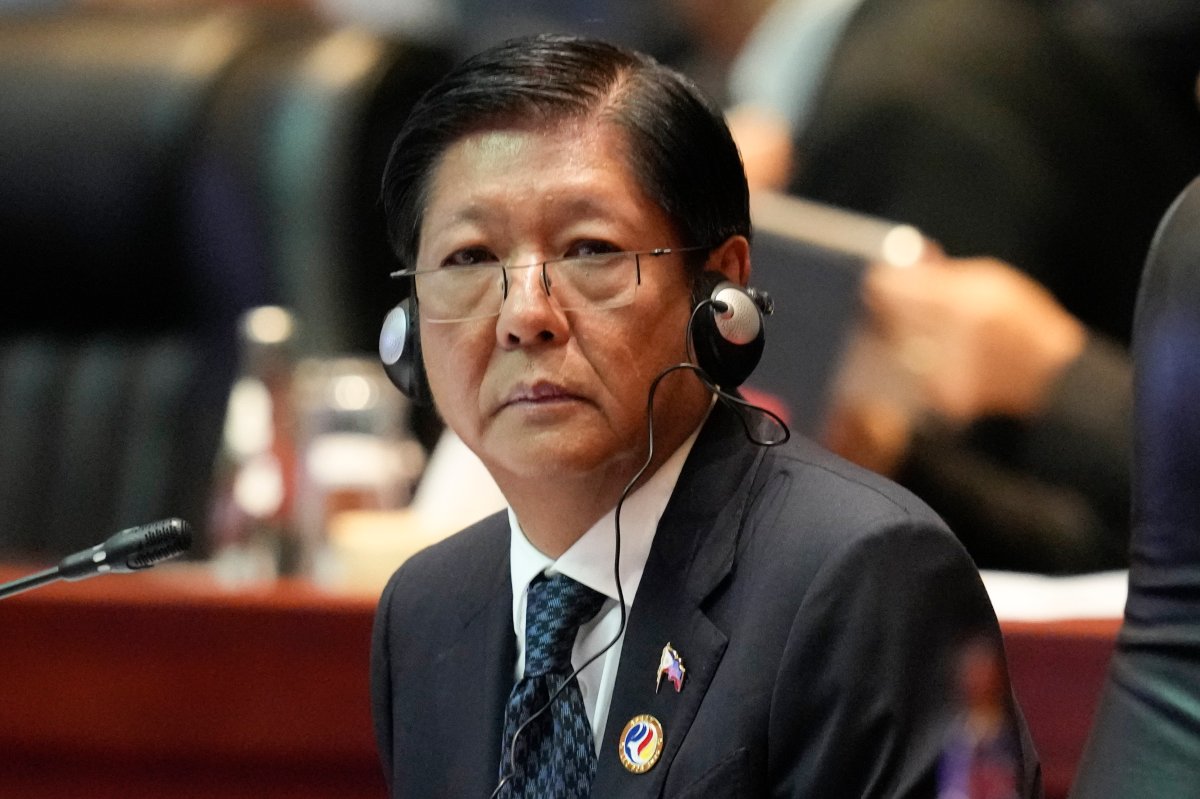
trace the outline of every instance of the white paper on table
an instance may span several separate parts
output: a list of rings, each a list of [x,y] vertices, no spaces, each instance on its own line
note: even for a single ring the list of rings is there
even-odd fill
[[[1119,570],[1067,576],[1050,576],[1038,574],[983,570],[981,575],[998,618],[1002,621],[1049,621],[1071,619],[1093,619],[1122,618],[1124,611],[1128,585],[1128,570]]]
[[[446,428],[441,435],[430,457],[424,474],[416,490],[411,507],[417,517],[448,535],[508,506],[495,482],[482,462],[452,430]]]

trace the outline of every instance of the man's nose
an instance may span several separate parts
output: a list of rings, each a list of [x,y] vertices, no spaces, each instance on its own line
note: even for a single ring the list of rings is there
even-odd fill
[[[545,281],[543,264],[506,269],[507,279],[507,295],[503,302],[497,322],[497,344],[504,348],[524,346],[565,337],[568,329],[565,315],[557,306],[550,295]]]

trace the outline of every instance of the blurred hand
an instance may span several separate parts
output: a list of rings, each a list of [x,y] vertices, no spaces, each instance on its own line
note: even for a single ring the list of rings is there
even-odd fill
[[[883,400],[860,397],[853,401],[844,396],[834,403],[825,421],[821,441],[824,446],[845,458],[877,473],[890,476],[895,474],[909,446],[915,420],[902,405]]]
[[[869,270],[864,283],[864,301],[872,327],[890,351],[890,358],[914,379],[916,397],[928,410],[956,422],[965,423],[995,413],[1027,418],[1040,410],[1057,375],[1084,350],[1087,329],[1055,300],[1044,287],[1008,264],[992,258],[951,259],[939,258],[901,268],[879,265]]]
[[[950,259],[935,253],[931,258],[910,267],[880,265],[870,268],[863,285],[866,322],[848,347],[822,438],[827,447],[859,464],[883,474],[894,474],[906,454],[913,431],[923,417],[931,415],[962,425],[989,414],[1027,417],[1041,409],[1057,375],[1083,351],[1087,330],[1039,284],[1007,264],[992,258]]]

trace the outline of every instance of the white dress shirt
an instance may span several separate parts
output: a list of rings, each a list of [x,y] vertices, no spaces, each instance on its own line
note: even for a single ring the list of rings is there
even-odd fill
[[[529,584],[537,575],[562,573],[608,597],[596,617],[581,627],[572,652],[572,666],[577,668],[611,642],[620,630],[620,609],[613,565],[615,537],[614,512],[610,511],[556,560],[549,559],[528,541],[510,506],[510,555],[513,592],[513,622],[517,643],[516,679],[520,680],[524,672],[526,599]],[[698,434],[698,428],[644,484],[627,497],[621,511],[621,586],[627,608],[632,607],[659,521],[668,503],[684,464]],[[596,746],[599,751],[620,659],[623,636],[601,656],[577,675]]]

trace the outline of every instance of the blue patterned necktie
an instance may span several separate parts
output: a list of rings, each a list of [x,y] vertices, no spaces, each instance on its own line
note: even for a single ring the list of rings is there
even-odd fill
[[[572,672],[571,655],[578,628],[596,615],[605,599],[603,595],[561,574],[547,578],[539,576],[530,584],[527,602],[525,638],[525,673],[511,693],[506,710],[500,771],[502,779],[507,772],[514,733],[524,721],[544,706]],[[587,799],[597,764],[592,733],[577,680],[572,679],[547,710],[522,730],[516,741],[513,771],[501,796],[513,799]]]

